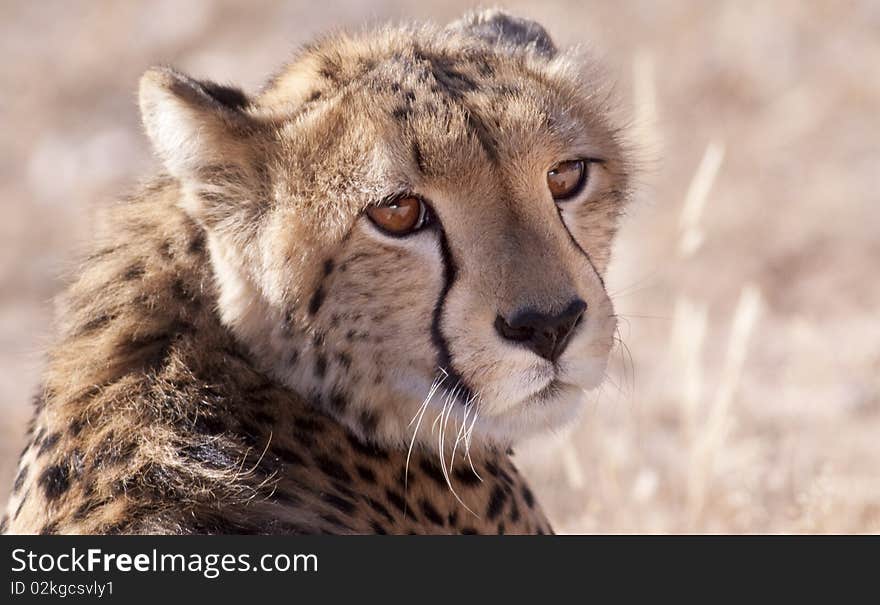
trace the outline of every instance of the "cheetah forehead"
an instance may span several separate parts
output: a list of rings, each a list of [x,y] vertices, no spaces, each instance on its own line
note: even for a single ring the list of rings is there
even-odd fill
[[[523,123],[527,130],[551,130],[562,140],[573,141],[585,131],[596,131],[597,140],[613,140],[618,131],[607,80],[588,56],[573,48],[559,53],[543,27],[534,22],[518,19],[497,11],[474,13],[444,28],[429,24],[391,27],[354,33],[336,33],[306,47],[272,79],[254,100],[256,110],[299,125],[315,114],[336,125],[348,125],[334,132],[363,138],[366,130],[372,139],[395,141],[443,136],[450,146],[458,148],[471,130],[484,144],[491,131],[510,129],[511,125],[503,123],[504,117]]]
[[[506,41],[501,33],[494,35],[486,28],[486,19],[477,14],[467,17],[444,28],[431,24],[405,25],[351,33],[335,33],[307,46],[271,80],[263,90],[260,101],[264,106],[289,105],[296,108],[302,101],[316,100],[341,87],[347,91],[366,85],[371,93],[383,84],[390,85],[412,78],[424,78],[426,72],[432,72],[444,79],[464,78],[452,68],[476,72],[469,74],[470,83],[489,81],[505,68],[548,66],[557,55],[556,48],[540,25],[497,13],[491,13],[506,21],[522,21],[534,30],[531,38],[522,33]],[[553,64],[558,68],[573,63],[573,55],[565,55]],[[462,81],[451,83],[446,84],[469,85]]]

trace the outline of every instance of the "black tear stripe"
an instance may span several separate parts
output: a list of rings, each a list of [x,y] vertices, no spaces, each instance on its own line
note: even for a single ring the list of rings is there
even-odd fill
[[[460,373],[455,369],[446,338],[442,332],[441,323],[444,308],[447,296],[453,285],[457,276],[457,268],[443,228],[438,218],[434,228],[435,228],[440,246],[443,269],[443,287],[434,307],[432,316],[431,333],[432,342],[437,352],[437,366],[446,372],[449,382],[444,381],[446,390],[455,390],[463,397],[465,402],[471,401],[473,397],[473,392]]]
[[[601,286],[605,289],[605,283],[603,277],[597,269],[589,253],[582,247],[564,221],[562,209],[557,206],[557,210],[562,225],[569,238],[574,245],[587,260],[600,282]]]

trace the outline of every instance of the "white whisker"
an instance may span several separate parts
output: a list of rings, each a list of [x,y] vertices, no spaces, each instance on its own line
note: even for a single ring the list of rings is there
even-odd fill
[[[416,415],[410,423],[410,425],[418,418],[408,449],[405,465],[404,480],[405,496],[408,490],[408,470],[415,441],[424,415],[431,400],[436,392],[446,378],[445,371],[444,376],[434,380],[425,399]]]

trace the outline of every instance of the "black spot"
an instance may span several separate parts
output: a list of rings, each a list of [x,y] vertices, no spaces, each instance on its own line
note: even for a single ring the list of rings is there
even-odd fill
[[[440,467],[430,459],[422,458],[419,465],[422,471],[441,487],[446,488],[447,486],[447,482]]]
[[[503,521],[499,522],[499,523],[497,527],[497,531],[498,535],[504,535],[505,533],[505,525]]]
[[[321,91],[313,91],[306,100],[306,102],[314,102],[320,99],[322,95]]]
[[[93,253],[86,257],[86,260],[90,262],[96,261],[115,252],[120,248],[116,247],[106,247],[108,248],[103,248]]]
[[[30,489],[28,491],[19,503],[12,517],[13,521],[17,520],[22,510],[24,505],[27,501],[30,494]]]
[[[344,352],[337,353],[337,359],[341,367],[342,367],[346,370],[350,370],[352,361],[350,355]]]
[[[46,427],[40,427],[34,436],[33,442],[33,446],[39,446],[42,440],[46,433]]]
[[[511,504],[510,520],[514,523],[518,522],[520,518],[520,514],[519,507],[514,499]]]
[[[290,349],[287,355],[287,365],[292,367],[296,365],[299,357],[299,352],[295,349]]]
[[[388,453],[384,450],[371,443],[365,443],[350,433],[347,436],[349,443],[354,450],[359,454],[372,458],[380,460],[384,460],[388,458]]]
[[[458,515],[457,511],[453,511],[449,513],[448,518],[448,523],[451,527],[455,527],[457,524],[458,519]]]
[[[316,358],[314,371],[317,377],[322,378],[326,375],[327,366],[327,362],[326,358],[322,353],[318,353]]]
[[[320,285],[315,291],[309,301],[308,308],[309,314],[313,315],[317,313],[321,306],[324,300],[325,296],[323,285]]]
[[[377,512],[387,519],[389,522],[393,522],[394,518],[385,506],[380,502],[372,498],[367,496],[366,500],[371,507]]]
[[[365,434],[370,435],[375,433],[377,429],[379,420],[376,414],[368,410],[362,410],[359,415],[359,420]]]
[[[187,252],[191,254],[201,254],[205,248],[205,233],[200,229],[194,233],[187,244]]]
[[[376,477],[374,472],[369,468],[365,466],[361,465],[356,465],[355,469],[357,473],[361,478],[369,483],[376,484]]]
[[[392,110],[391,114],[393,118],[397,121],[403,121],[407,120],[412,111],[412,108],[408,106],[399,106]]]
[[[323,274],[325,277],[330,275],[334,268],[334,261],[331,259],[326,259],[323,265]]]
[[[427,173],[427,169],[421,148],[417,141],[412,141],[412,151],[413,159],[420,172],[424,174]]]
[[[159,252],[161,256],[167,260],[172,260],[174,257],[174,243],[171,239],[167,239],[159,246]]]
[[[74,513],[73,517],[77,520],[82,520],[88,517],[93,512],[105,504],[106,503],[96,499],[88,499],[80,505]]]
[[[15,478],[12,491],[14,494],[19,492],[25,481],[27,477],[28,473],[28,466],[23,466]]]
[[[473,112],[467,112],[466,119],[470,131],[475,137],[483,149],[487,157],[493,164],[497,164],[499,159],[495,141],[489,130],[479,119]]]
[[[456,469],[453,474],[457,482],[468,487],[473,487],[481,483],[480,477],[469,467],[461,467]]]
[[[316,456],[316,462],[319,469],[328,476],[344,481],[351,481],[351,477],[344,467],[340,463],[325,456]]]
[[[499,475],[502,480],[505,484],[508,489],[508,492],[510,492],[510,487],[514,485],[514,480],[512,476],[507,472],[503,469],[499,469]]]
[[[373,532],[377,535],[386,535],[388,532],[382,525],[376,521],[371,521],[370,525]]]
[[[68,430],[69,434],[73,437],[77,437],[81,432],[84,427],[87,423],[86,418],[74,418],[70,423]]]
[[[142,278],[146,271],[144,264],[140,262],[137,262],[127,267],[122,276],[122,281],[131,281]]]
[[[463,527],[460,531],[461,536],[462,535],[478,535],[478,534],[477,530],[471,527]]]
[[[305,461],[301,455],[293,450],[282,446],[274,447],[273,451],[284,463],[297,466],[301,466],[305,464]]]
[[[352,527],[344,522],[338,517],[331,513],[320,514],[320,518],[328,523],[335,529],[342,529],[350,531],[353,531]]]
[[[406,512],[406,502],[404,498],[399,493],[395,491],[390,489],[386,489],[385,493],[386,497],[390,503],[402,513]]]
[[[101,526],[97,533],[107,535],[119,535],[125,533],[130,526],[130,521],[125,520],[114,523],[108,524]]]
[[[486,514],[489,519],[493,521],[498,518],[503,509],[507,497],[504,491],[500,485],[496,485],[491,493]]]
[[[32,404],[36,412],[40,412],[45,406],[49,394],[41,391],[35,395],[32,399]],[[31,423],[35,422],[36,418],[35,416],[31,418]]]
[[[332,487],[340,494],[346,496],[351,499],[356,500],[361,496],[353,490],[349,486],[338,481],[332,481]]]
[[[78,331],[78,335],[83,335],[105,327],[108,324],[115,319],[116,315],[112,313],[103,313],[85,322]]]
[[[522,487],[522,495],[526,503],[530,509],[534,507],[535,501],[533,494],[527,485],[523,484]]]
[[[44,491],[46,498],[51,501],[55,500],[64,494],[69,489],[69,471],[67,467],[63,465],[54,465],[45,469],[39,478],[39,482]]]
[[[420,502],[420,506],[425,518],[435,525],[442,526],[444,525],[444,520],[442,516],[432,504],[427,499],[422,499]]]
[[[331,394],[329,400],[330,405],[332,409],[339,413],[343,412],[348,406],[348,402],[344,394],[340,391],[334,390]]]
[[[332,506],[344,514],[351,514],[357,508],[355,503],[347,498],[331,493],[325,493],[323,496],[323,501]]]
[[[331,81],[335,83],[336,77],[337,66],[333,64],[328,61],[326,61],[323,67],[319,70],[319,74],[321,77]]]
[[[190,303],[197,302],[193,293],[188,285],[181,279],[175,279],[171,285],[172,296],[179,302],[184,303]]]

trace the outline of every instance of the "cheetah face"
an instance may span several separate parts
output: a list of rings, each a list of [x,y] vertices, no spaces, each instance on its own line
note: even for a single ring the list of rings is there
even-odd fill
[[[152,70],[142,79],[140,100],[146,128],[169,172],[182,181],[183,207],[205,228],[220,295],[218,305],[223,321],[273,375],[368,438],[399,445],[467,439],[499,446],[570,420],[587,391],[601,383],[616,321],[602,280],[617,219],[628,190],[628,157],[596,83],[576,56],[558,52],[541,26],[496,12],[473,15],[443,29],[406,29],[329,39],[310,48],[252,100],[235,90],[192,80],[171,70]]]

